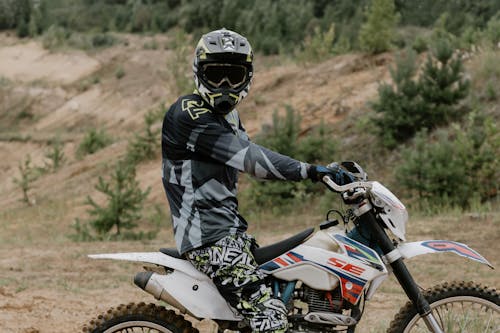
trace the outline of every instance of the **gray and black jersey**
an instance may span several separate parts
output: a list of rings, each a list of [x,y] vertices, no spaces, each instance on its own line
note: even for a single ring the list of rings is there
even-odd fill
[[[238,172],[243,171],[261,179],[301,180],[307,178],[307,164],[269,150],[250,141],[235,110],[224,116],[215,113],[210,105],[204,101],[202,97],[196,94],[180,97],[165,114],[162,131],[163,183],[170,206],[176,244],[180,253],[214,243],[228,235],[242,233],[247,230],[247,223],[238,211],[237,190]]]

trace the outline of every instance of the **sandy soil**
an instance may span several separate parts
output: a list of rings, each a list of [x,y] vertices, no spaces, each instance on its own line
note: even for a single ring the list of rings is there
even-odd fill
[[[90,260],[85,255],[92,253],[143,251],[154,251],[162,246],[172,245],[169,231],[165,230],[156,241],[144,242],[72,243],[63,235],[70,232],[55,225],[59,235],[48,236],[54,231],[41,231],[34,235],[28,235],[31,222],[14,230],[1,230],[5,234],[12,235],[11,240],[0,243],[0,332],[43,333],[54,333],[80,330],[83,325],[109,308],[123,303],[136,302],[156,302],[153,298],[132,284],[134,274],[142,269],[140,264],[120,262]],[[445,238],[464,241],[491,260],[493,265],[499,265],[495,255],[500,249],[498,243],[498,216],[486,215],[479,220],[469,217],[456,217],[440,219],[424,219],[415,221],[410,230],[411,240],[435,238]],[[419,284],[425,288],[447,280],[472,280],[495,286],[500,282],[497,273],[481,265],[448,253],[448,255],[423,256],[409,262],[409,266]],[[391,277],[368,304],[359,331],[364,332],[382,332],[399,308],[406,302],[402,290]],[[482,230],[477,238],[466,232],[440,227],[441,224],[459,224],[466,228],[473,228],[478,222],[482,224]],[[271,243],[291,234],[281,232],[277,234],[261,231],[259,239],[263,244]],[[212,326],[208,322],[194,323],[204,332],[208,332]]]
[[[83,52],[73,51],[64,54],[52,53],[42,48],[40,44],[33,41],[22,44],[18,44],[0,48],[0,73],[4,76],[12,80],[18,80],[24,82],[28,82],[36,80],[45,80],[65,84],[71,83],[93,72],[99,68],[99,62],[88,56]]]

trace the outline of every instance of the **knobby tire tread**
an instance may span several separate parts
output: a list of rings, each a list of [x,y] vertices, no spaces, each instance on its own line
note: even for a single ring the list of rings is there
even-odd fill
[[[111,308],[92,320],[82,328],[84,333],[100,333],[113,326],[126,321],[137,320],[150,321],[154,323],[159,324],[169,329],[175,333],[200,333],[194,326],[182,316],[177,314],[172,310],[167,309],[163,306],[159,306],[151,303],[147,304],[143,302],[137,303],[121,304],[115,308]]]

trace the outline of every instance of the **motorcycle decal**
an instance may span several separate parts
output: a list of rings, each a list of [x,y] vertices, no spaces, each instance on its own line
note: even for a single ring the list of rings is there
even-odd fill
[[[478,253],[467,246],[463,244],[451,241],[439,240],[433,240],[431,241],[426,241],[421,243],[421,245],[436,251],[443,252],[453,252],[461,256],[466,257],[479,262],[484,262],[484,258]]]
[[[347,279],[343,278],[340,278],[340,279],[342,286],[342,296],[351,303],[355,305],[358,300],[364,287],[364,285],[353,284],[352,282]]]
[[[306,259],[301,255],[295,252],[291,251],[280,256],[265,264],[260,266],[260,268],[267,271],[271,271],[302,262],[309,262],[320,266],[331,272],[338,277],[341,282],[341,290],[343,298],[353,304],[357,302],[367,282],[367,280],[354,276],[363,273],[364,269],[362,268],[346,262],[337,258],[330,258],[326,265]]]
[[[277,258],[273,260],[261,265],[260,268],[266,271],[271,272],[281,267],[279,263],[276,260],[280,258]],[[281,263],[281,260],[280,261]]]
[[[355,275],[360,276],[365,270],[365,269],[347,262],[338,258],[329,258],[328,263],[345,271]]]
[[[290,252],[280,256],[265,264],[260,266],[263,269],[267,271],[272,271],[278,268],[290,266],[289,265],[304,261],[303,256],[300,255],[296,253]]]
[[[367,282],[366,280],[343,273],[340,269],[321,265],[323,267],[333,272],[337,276],[338,276],[341,282],[341,291],[343,298],[353,304],[356,304]]]
[[[359,260],[375,268],[382,267],[382,263],[379,258],[376,252],[372,249],[366,246],[340,234],[337,234],[333,236],[345,250],[348,256]]]

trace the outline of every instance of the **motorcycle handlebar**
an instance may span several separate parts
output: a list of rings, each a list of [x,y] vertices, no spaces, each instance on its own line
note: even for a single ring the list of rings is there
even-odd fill
[[[371,188],[372,186],[371,182],[366,182],[360,181],[354,182],[344,185],[339,185],[332,180],[328,175],[324,175],[326,176],[323,176],[322,181],[328,188],[334,192],[342,193],[357,188],[361,187],[364,188]]]

